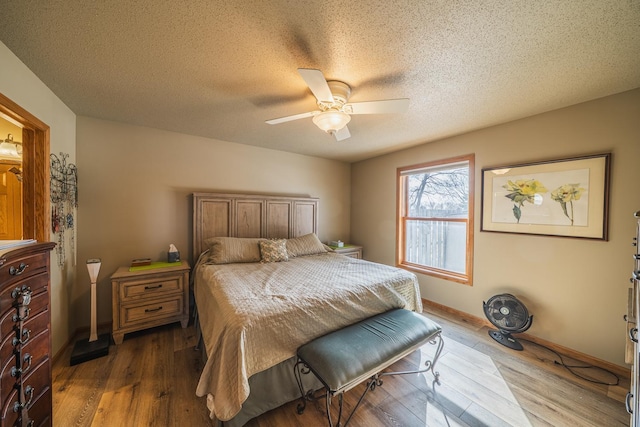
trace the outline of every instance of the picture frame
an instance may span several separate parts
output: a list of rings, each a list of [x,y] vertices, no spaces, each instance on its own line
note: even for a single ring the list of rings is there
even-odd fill
[[[608,215],[611,153],[600,154],[527,163],[482,168],[481,231],[578,238],[608,240]]]

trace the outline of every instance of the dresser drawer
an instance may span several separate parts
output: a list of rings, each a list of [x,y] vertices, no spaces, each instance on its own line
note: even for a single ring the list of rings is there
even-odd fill
[[[31,301],[28,307],[28,312],[27,319],[32,318],[41,312],[48,309],[49,301],[49,294],[43,289],[41,288],[32,294]],[[18,315],[18,309],[12,303],[9,308],[0,315],[0,342],[8,334],[13,334],[14,328],[18,320],[13,317]],[[37,278],[46,284],[47,282],[47,276],[41,275]],[[0,297],[4,299],[4,291]]]
[[[14,291],[22,289],[24,287],[30,288],[32,293],[32,298],[38,294],[45,293],[48,289],[48,283],[49,279],[46,271],[39,271],[38,273],[29,277],[20,277],[17,279],[9,286],[4,287],[0,293],[0,316],[2,316],[8,311],[15,311],[14,305],[17,301],[15,296]]]
[[[168,298],[151,301],[146,301],[143,303],[122,305],[120,308],[120,318],[122,322],[120,326],[123,328],[134,325],[139,325],[148,322],[153,322],[182,315],[184,299],[182,294]]]
[[[51,415],[52,405],[52,392],[51,388],[48,388],[36,398],[32,402],[28,410],[29,412],[29,418],[34,421],[34,427],[52,427],[52,421]]]
[[[31,402],[27,408],[29,414],[29,418],[35,421],[33,425],[50,425],[51,401],[51,394],[50,381],[51,373],[49,360],[45,360],[40,365],[34,366],[34,370],[25,375],[24,382],[24,387],[30,387],[33,391],[33,396]],[[6,426],[13,426],[20,414],[14,411],[15,405],[19,400],[17,389],[12,388],[10,394],[3,403],[1,417]]]
[[[25,377],[38,366],[48,359],[48,348],[49,342],[47,333],[44,331],[39,334],[31,337],[22,349],[22,367],[24,371],[22,376]],[[15,372],[17,365],[17,355],[12,353],[10,358],[2,360],[2,371],[0,374],[0,387],[2,391],[2,398],[0,401],[4,404],[6,395],[11,391],[14,385],[20,376],[18,372]],[[31,361],[29,364],[29,357]]]
[[[182,276],[180,275],[176,277],[166,278],[158,278],[155,280],[139,280],[127,282],[122,282],[120,288],[120,297],[122,302],[138,298],[153,298],[171,293],[182,292],[183,289]]]
[[[45,310],[32,317],[30,316],[24,323],[22,339],[26,348],[30,348],[30,342],[43,333],[47,337],[49,334],[49,311]],[[0,345],[0,360],[6,361],[14,357],[14,352],[15,346],[13,341],[17,336],[17,327],[11,333],[4,337]],[[48,353],[49,351],[47,338],[46,346],[41,350]],[[34,358],[36,355],[35,350],[29,350],[34,352]]]
[[[40,253],[38,254],[26,254],[22,256],[18,256],[7,261],[0,268],[0,283],[2,283],[3,287],[12,285],[14,283],[20,280],[24,280],[36,274],[43,272],[48,273],[47,269],[49,257],[49,253]]]

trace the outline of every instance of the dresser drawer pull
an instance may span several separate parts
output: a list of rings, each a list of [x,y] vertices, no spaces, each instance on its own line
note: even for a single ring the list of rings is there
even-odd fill
[[[29,316],[30,310],[28,307],[19,307],[18,310],[18,314],[14,314],[12,317],[13,322],[17,322],[26,320]]]
[[[15,366],[11,368],[11,376],[15,378],[20,377],[23,372],[23,370],[15,367]]]
[[[153,309],[145,309],[145,313],[149,313],[156,312],[162,310],[163,307],[161,306],[158,307]]]
[[[20,368],[14,367],[11,368],[11,376],[15,378],[16,378],[20,377],[30,369],[31,365],[32,358],[31,354],[26,353],[23,359],[23,364],[27,363],[26,367],[24,366]]]
[[[18,412],[27,407],[30,405],[33,398],[34,393],[35,389],[31,386],[25,386],[24,391],[25,399],[28,394],[29,397],[27,401],[22,403],[18,402],[15,402],[13,407],[13,411],[17,413]]]
[[[633,397],[633,394],[630,392],[628,392],[626,396],[625,403],[626,410],[629,414],[633,414],[630,401]]]
[[[9,274],[14,276],[18,276],[22,274],[26,269],[28,266],[28,264],[22,263],[20,263],[18,267],[18,268],[11,266],[9,269]]]
[[[23,358],[23,363],[22,372],[25,372],[29,370],[31,366],[32,358],[32,356],[28,353],[26,353]],[[24,365],[26,362],[27,366],[25,367]]]
[[[633,328],[629,330],[629,337],[634,343],[638,343],[637,332],[638,332],[638,328]]]
[[[26,336],[26,338],[22,339],[17,338],[19,337],[14,337],[12,341],[12,343],[14,347],[18,345],[18,344],[23,345],[27,343],[29,339],[31,330],[23,330],[21,335],[24,336]]]
[[[161,284],[154,286],[145,286],[145,291],[148,290],[153,290],[162,288],[163,285]]]
[[[16,304],[20,306],[25,306],[30,304],[32,293],[30,287],[24,285],[20,288],[16,287],[12,292],[11,295],[14,300],[16,300]],[[22,301],[18,301],[19,298],[22,298]]]

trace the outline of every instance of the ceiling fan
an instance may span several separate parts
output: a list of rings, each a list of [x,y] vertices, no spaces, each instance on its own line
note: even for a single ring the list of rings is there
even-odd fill
[[[265,122],[272,125],[305,118],[311,117],[314,124],[340,141],[349,138],[351,135],[346,125],[350,122],[352,114],[372,114],[401,113],[407,110],[409,102],[408,98],[349,103],[348,100],[351,93],[351,87],[344,82],[331,80],[327,81],[320,70],[314,69],[299,68],[298,71],[317,100],[318,110],[269,120]]]

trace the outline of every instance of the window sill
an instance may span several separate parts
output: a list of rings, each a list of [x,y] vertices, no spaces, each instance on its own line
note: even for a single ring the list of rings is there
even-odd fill
[[[471,278],[461,274],[439,269],[429,268],[417,264],[405,263],[399,263],[397,267],[405,269],[412,272],[427,275],[462,284],[472,286],[472,282]]]

